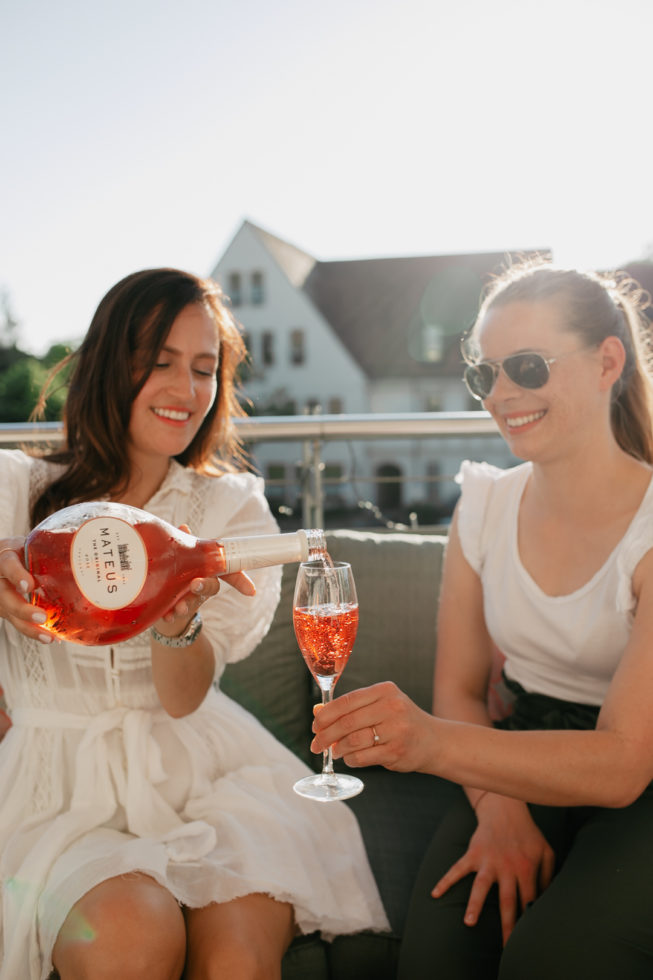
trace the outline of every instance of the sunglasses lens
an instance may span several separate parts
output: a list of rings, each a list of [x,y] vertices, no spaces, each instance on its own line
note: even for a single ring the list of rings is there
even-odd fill
[[[492,365],[488,363],[481,362],[477,364],[468,365],[465,370],[464,375],[464,380],[472,396],[480,400],[482,400],[488,397],[494,384],[496,372]]]
[[[504,360],[503,369],[510,380],[521,387],[528,389],[536,389],[545,385],[549,378],[549,368],[545,359],[537,353],[526,353],[515,355]]]
[[[539,354],[532,352],[512,355],[500,363],[511,382],[523,388],[530,389],[537,389],[545,385],[549,378],[549,367],[547,361]],[[480,362],[466,366],[464,374],[464,380],[471,394],[479,400],[484,400],[489,396],[493,388],[499,371],[498,362]]]

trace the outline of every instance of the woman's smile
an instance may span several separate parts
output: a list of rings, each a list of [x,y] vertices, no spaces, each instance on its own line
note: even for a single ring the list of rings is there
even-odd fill
[[[152,411],[158,418],[175,423],[185,423],[189,421],[192,415],[191,411],[169,408],[159,408],[153,407]]]
[[[546,414],[546,410],[541,410],[528,413],[522,413],[518,415],[504,416],[504,422],[509,432],[514,432],[518,429],[523,429],[531,426],[535,423],[540,421]]]

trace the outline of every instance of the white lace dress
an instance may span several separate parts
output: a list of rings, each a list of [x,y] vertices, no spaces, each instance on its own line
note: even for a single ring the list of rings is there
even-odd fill
[[[43,980],[52,969],[51,950],[70,907],[93,886],[110,877],[139,869],[165,885],[180,902],[194,908],[259,891],[294,905],[297,924],[303,933],[321,929],[324,936],[388,927],[356,821],[344,803],[322,806],[294,795],[292,783],[309,770],[267,732],[252,715],[214,688],[201,706],[189,716],[174,720],[161,708],[152,682],[148,634],[108,648],[30,641],[0,619],[0,676],[13,726],[0,744],[0,874],[3,904],[0,931],[0,980]],[[277,529],[263,496],[261,481],[246,473],[207,479],[172,463],[167,479],[146,508],[177,526],[185,522],[201,538],[267,533]],[[205,632],[214,644],[218,678],[225,663],[246,657],[266,632],[279,599],[279,568],[253,572],[258,592],[253,600],[226,586],[201,608]],[[0,452],[0,539],[29,530],[29,498],[53,476],[53,468],[16,450]]]

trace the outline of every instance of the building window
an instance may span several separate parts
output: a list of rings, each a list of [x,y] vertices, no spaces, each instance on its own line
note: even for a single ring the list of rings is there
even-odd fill
[[[428,413],[439,412],[443,411],[442,402],[442,395],[430,393],[425,397],[423,411]]]
[[[377,489],[377,505],[382,511],[399,509],[402,502],[402,469],[394,463],[380,464],[376,469]]]
[[[345,502],[342,491],[345,482],[343,466],[339,463],[327,463],[324,468],[323,479],[325,498],[325,503],[332,509],[344,506]]]
[[[288,491],[288,484],[285,464],[278,462],[274,463],[269,463],[266,467],[265,483],[266,485],[266,495],[270,503],[275,507],[281,507],[285,504]]]
[[[441,361],[444,353],[444,333],[442,328],[436,324],[429,323],[423,325],[422,336],[422,349],[421,353],[423,361],[429,363],[436,363]]]
[[[341,482],[343,477],[343,466],[339,463],[325,463],[323,474],[325,481]]]
[[[327,407],[327,414],[343,414],[344,410],[343,402],[342,398],[338,397],[333,397],[328,400]]]
[[[427,487],[427,499],[430,504],[436,505],[440,503],[440,490],[442,483],[442,468],[439,461],[431,461],[427,463],[426,473],[428,482]]]
[[[286,469],[284,463],[269,463],[266,468],[266,484],[270,485],[274,484],[278,485],[285,484],[286,478]]]
[[[262,364],[265,366],[270,366],[274,364],[275,360],[275,355],[274,346],[275,336],[273,332],[269,330],[265,330],[262,335]]]
[[[233,307],[237,307],[241,305],[242,301],[242,290],[240,273],[236,272],[231,272],[228,277],[228,289],[227,291]]]
[[[261,305],[264,301],[264,286],[263,273],[259,271],[254,271],[251,275],[251,284],[250,297],[252,305]]]
[[[305,361],[305,337],[304,330],[300,328],[296,328],[291,331],[290,340],[291,345],[290,356],[291,365],[302,365]]]

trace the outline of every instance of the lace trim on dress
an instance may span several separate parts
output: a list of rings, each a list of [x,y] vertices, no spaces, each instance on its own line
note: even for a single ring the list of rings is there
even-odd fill
[[[55,756],[55,733],[51,728],[39,732],[34,741],[33,751],[35,755],[35,770],[39,775],[34,784],[32,798],[32,812],[36,814],[51,811],[56,805],[58,799],[54,779],[56,773]],[[40,642],[32,638],[22,637],[23,662],[26,680],[25,690],[29,690],[33,707],[44,708],[50,706],[50,696],[51,680],[48,669],[49,655]],[[29,494],[30,507],[52,480],[52,465],[42,459],[34,458],[30,471]]]
[[[51,729],[44,729],[37,734],[32,748],[35,758],[35,770],[39,774],[34,784],[32,794],[32,813],[36,814],[48,812],[55,806],[57,798],[54,780],[56,769],[54,757],[55,753],[55,732]],[[32,638],[22,637],[22,646],[24,657],[23,661],[27,687],[33,706],[37,708],[47,708],[50,704],[49,692],[51,685],[51,679],[47,668],[48,656],[40,642]]]
[[[196,533],[196,529],[202,526],[204,520],[206,505],[206,495],[203,491],[203,482],[204,478],[200,473],[192,472],[188,525],[191,529],[191,533]]]

